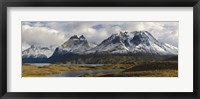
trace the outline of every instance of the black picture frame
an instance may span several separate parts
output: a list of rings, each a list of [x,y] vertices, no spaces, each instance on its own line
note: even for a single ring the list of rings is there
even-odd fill
[[[62,99],[66,98],[73,99],[80,99],[84,98],[91,99],[95,98],[98,99],[102,98],[107,99],[113,98],[118,99],[198,99],[200,98],[199,93],[200,85],[199,87],[200,74],[199,61],[198,63],[199,53],[199,44],[200,44],[198,39],[200,38],[199,31],[200,33],[200,0],[95,0],[97,1],[91,0],[3,0],[1,1],[0,2],[0,34],[0,97],[4,99],[25,99],[29,98],[33,99],[38,98],[47,98],[45,99],[53,98],[57,99],[61,98]],[[194,48],[193,55],[193,65],[194,63],[193,74],[194,79],[193,82],[193,88],[194,88],[193,92],[137,92],[123,92],[125,93],[119,92],[118,93],[112,92],[65,92],[60,93],[50,92],[52,93],[46,92],[43,93],[39,92],[27,92],[23,93],[19,92],[7,92],[7,49],[7,13],[7,7],[193,7],[193,25],[194,23],[193,32],[193,44]]]

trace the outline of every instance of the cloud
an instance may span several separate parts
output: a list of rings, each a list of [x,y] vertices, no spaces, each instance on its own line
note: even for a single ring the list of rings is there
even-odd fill
[[[26,42],[22,42],[22,51],[26,50],[26,49],[30,48],[31,45],[27,44]]]
[[[115,33],[119,33],[119,31],[129,31],[127,32],[136,31],[144,31],[142,30],[148,31],[157,39],[162,42],[165,42],[171,44],[175,46],[178,46],[178,22],[127,22],[110,22],[80,21],[65,21],[60,21],[56,22],[23,22],[22,25],[22,29],[23,41],[29,43],[27,44],[37,43],[41,45],[46,45],[55,44],[60,45],[69,38],[74,35],[79,35],[77,36],[84,35],[87,39],[89,41],[99,43],[110,36],[111,35]]]
[[[22,42],[26,43],[28,45],[37,45],[46,46],[55,45],[59,45],[64,42],[66,41],[64,33],[54,29],[51,29],[47,27],[35,27],[27,25],[23,25],[22,28]]]

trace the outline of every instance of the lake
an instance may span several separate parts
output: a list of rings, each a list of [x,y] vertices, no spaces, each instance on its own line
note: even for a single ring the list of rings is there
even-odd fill
[[[60,64],[58,65],[67,66],[75,65],[80,66],[103,66],[105,64]],[[23,63],[25,64],[37,66],[41,66],[39,67],[43,66],[47,66],[52,64],[50,63]]]
[[[49,63],[22,63],[24,64],[37,66],[47,66],[51,64]]]

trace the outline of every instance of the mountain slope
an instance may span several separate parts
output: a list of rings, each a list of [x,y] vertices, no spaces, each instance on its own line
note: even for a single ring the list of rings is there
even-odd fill
[[[37,46],[39,47],[33,46],[31,46],[31,47],[27,49],[22,52],[22,56],[27,58],[31,57],[35,58],[39,57],[44,58],[49,58],[53,53],[55,49],[54,47],[41,47]]]
[[[68,61],[76,63],[76,62],[80,63],[84,63],[85,61],[89,61],[86,63],[93,63],[96,61],[100,62],[99,63],[103,63],[104,61],[101,62],[101,58],[103,57],[107,57],[109,54],[109,58],[116,56],[117,57],[119,57],[115,55],[127,56],[142,55],[146,56],[150,55],[157,56],[174,56],[178,55],[178,48],[175,47],[169,44],[160,42],[153,37],[153,35],[147,31],[136,31],[132,32],[121,32],[114,34],[113,34],[109,37],[101,42],[101,43],[97,45],[93,43],[88,42],[86,38],[82,35],[79,37],[75,35],[71,37],[65,42],[61,45],[54,50],[56,51],[46,48],[38,48],[32,47],[22,52],[23,56],[23,59],[27,59],[41,60],[46,59],[47,61],[45,62],[52,62],[50,63],[61,62],[66,62]],[[126,59],[126,57],[123,58]],[[96,59],[91,59],[94,58]],[[92,62],[90,61],[93,60]]]
[[[55,54],[59,54],[63,55],[61,54],[72,53],[76,53],[80,54],[83,53],[90,48],[89,44],[84,36],[82,34],[79,38],[77,35],[73,35],[75,36],[70,37],[70,39],[60,46],[56,48],[55,52],[53,53]]]
[[[51,62],[55,62],[61,59],[65,59],[71,56],[78,54],[85,54],[85,52],[91,48],[89,45],[89,43],[88,43],[86,38],[82,35],[79,37],[77,35],[73,35],[75,36],[70,37],[65,43],[58,47],[56,49],[53,54],[48,60]]]
[[[22,61],[27,63],[30,62],[42,62],[49,58],[53,53],[55,49],[54,47],[45,47],[35,46],[31,46],[31,47],[23,51],[22,52]]]
[[[175,47],[166,43],[163,43],[156,40],[149,32],[145,31],[138,31],[140,32],[135,32],[135,34],[133,38],[134,39],[131,39],[130,43],[132,43],[132,47],[131,45],[129,49],[131,51],[129,52],[136,53],[150,54],[157,55],[177,55],[178,53],[178,49]]]
[[[127,41],[126,40],[128,36],[126,33],[125,33],[119,32],[121,33],[114,34],[112,35],[108,38],[104,40],[104,41],[94,48],[86,52],[89,53],[112,53],[110,52],[115,53],[126,53],[128,52],[128,48],[126,47],[126,43]]]
[[[115,34],[112,35],[97,46],[94,48],[86,52],[89,53],[112,53],[110,54],[117,53],[125,53],[142,54],[159,55],[177,55],[178,53],[178,52],[177,48],[173,46],[166,43],[163,43],[156,40],[149,32],[145,31],[137,31],[133,32],[130,32],[129,34],[126,32],[122,32]]]

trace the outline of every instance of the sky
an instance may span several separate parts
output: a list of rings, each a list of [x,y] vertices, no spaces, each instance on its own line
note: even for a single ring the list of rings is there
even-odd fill
[[[126,32],[139,31],[149,31],[158,41],[167,43],[172,45],[178,47],[178,22],[135,22],[129,21],[125,22],[117,21],[118,22],[112,21],[104,21],[99,22],[97,21],[54,21],[56,22],[48,21],[23,21],[22,24],[22,50],[24,50],[28,48],[32,45],[36,45],[48,47],[46,46],[58,46],[62,44],[68,40],[71,36],[75,35],[79,36],[84,35],[89,42],[94,42],[98,44],[102,42],[103,40],[107,38],[113,34],[118,33],[121,31],[123,32],[128,31]]]

